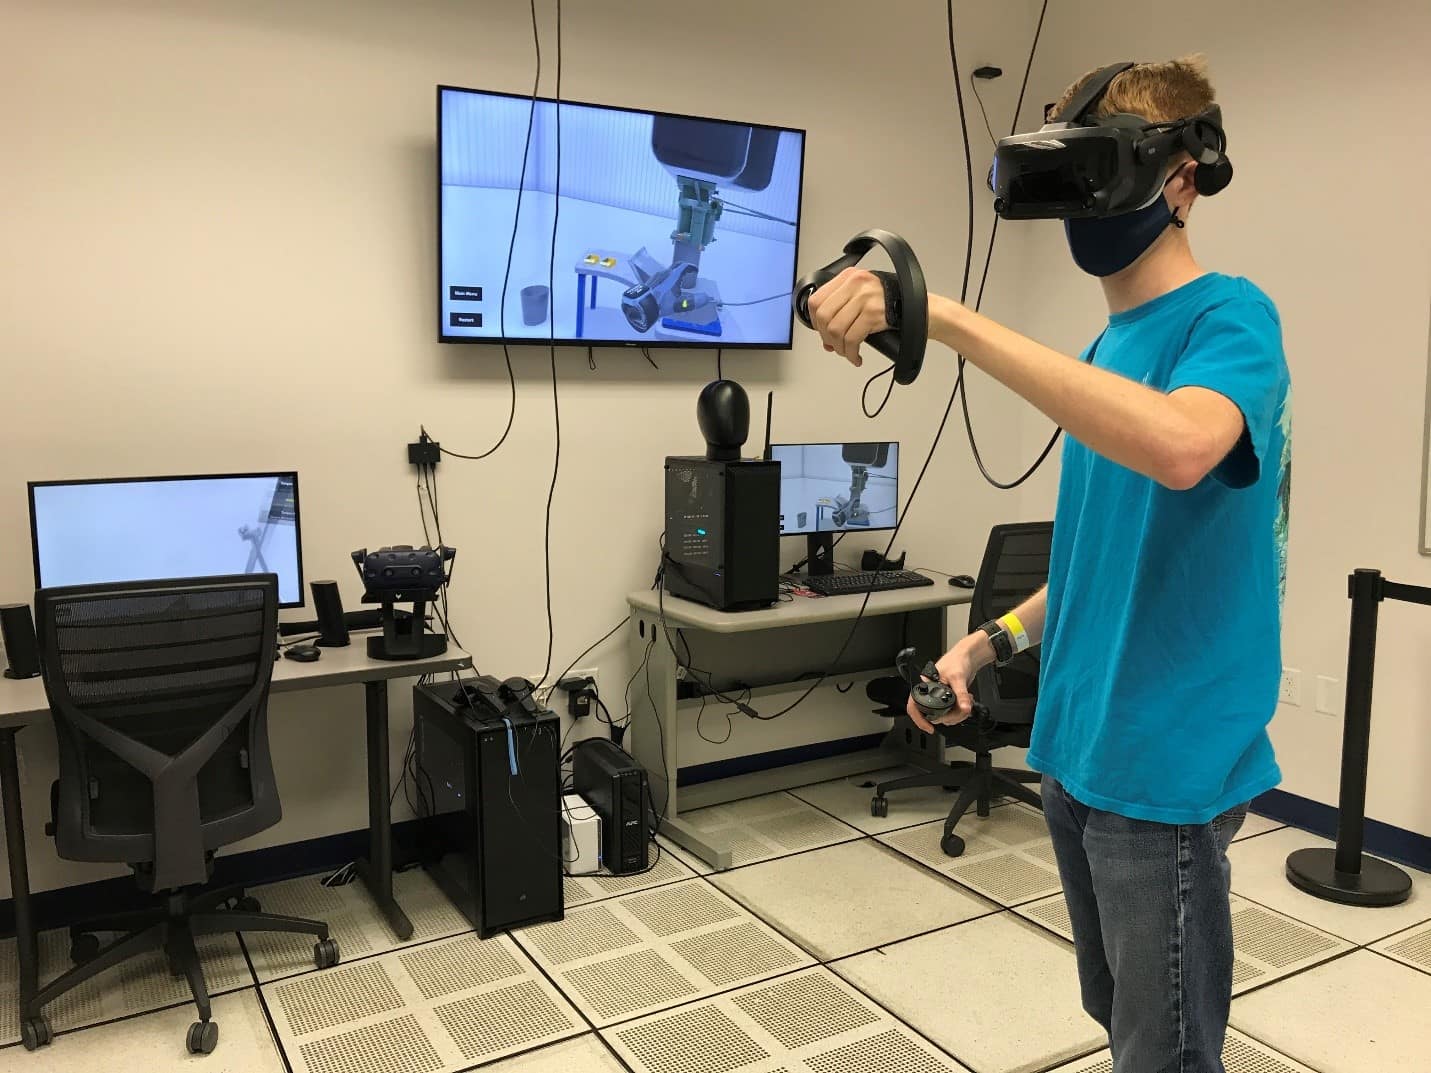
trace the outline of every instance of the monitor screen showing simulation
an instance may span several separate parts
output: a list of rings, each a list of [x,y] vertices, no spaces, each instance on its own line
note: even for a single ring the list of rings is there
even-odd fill
[[[296,472],[282,473],[30,483],[30,514],[37,588],[236,574],[273,573],[278,576],[280,606],[297,607],[304,603]]]
[[[438,87],[439,201],[439,337],[445,342],[555,342],[563,344],[790,348],[793,319],[790,297],[795,277],[804,141],[798,130]]]
[[[817,532],[866,531],[894,528],[897,518],[898,496],[898,442],[891,442],[837,444],[773,444],[770,457],[781,463],[780,502],[782,535],[812,534]]]

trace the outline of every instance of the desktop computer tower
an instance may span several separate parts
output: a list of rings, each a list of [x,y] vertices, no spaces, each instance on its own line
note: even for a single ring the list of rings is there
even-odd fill
[[[418,778],[416,793],[426,800],[430,814],[421,820],[426,868],[441,889],[460,908],[482,938],[520,926],[561,919],[564,913],[561,838],[560,730],[558,716],[545,709],[534,716],[515,707],[506,713],[514,740],[509,743],[509,728],[498,713],[459,699],[457,685],[415,686],[413,698]],[[516,756],[517,774],[512,775],[512,755]]]
[[[715,461],[700,457],[667,457],[665,465],[665,588],[668,593],[724,610],[742,610],[770,606],[779,595],[780,463],[763,460]]]
[[[649,867],[649,846],[655,831],[646,771],[628,754],[609,740],[590,739],[579,742],[573,753],[573,782],[575,791],[593,807],[600,818],[603,861],[609,871],[618,875],[644,871]]]

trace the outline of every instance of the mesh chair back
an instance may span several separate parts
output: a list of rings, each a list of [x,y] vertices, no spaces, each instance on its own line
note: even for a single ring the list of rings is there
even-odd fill
[[[1053,522],[1009,523],[992,528],[971,601],[970,630],[1010,612],[1047,582]],[[1003,667],[988,666],[977,675],[970,691],[979,702],[987,706],[996,722],[1008,724],[1032,724],[1038,691],[1039,671],[1039,651],[1037,647],[1020,654]]]
[[[281,817],[266,738],[266,705],[276,643],[277,577],[270,574],[46,589],[37,593],[36,606],[43,675],[59,742],[60,774],[55,828],[59,854],[70,859],[152,863],[154,889],[172,889],[207,879],[206,851],[268,828]]]

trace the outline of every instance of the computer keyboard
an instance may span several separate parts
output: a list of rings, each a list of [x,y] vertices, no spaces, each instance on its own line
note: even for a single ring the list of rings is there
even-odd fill
[[[803,580],[805,587],[821,595],[861,594],[867,591],[881,591],[930,586],[934,584],[933,580],[923,575],[908,571],[853,571],[811,576]]]

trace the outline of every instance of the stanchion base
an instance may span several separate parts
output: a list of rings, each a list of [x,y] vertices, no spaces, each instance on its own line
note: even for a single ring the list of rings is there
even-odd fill
[[[1335,850],[1330,848],[1311,848],[1295,851],[1287,857],[1286,872],[1288,880],[1296,887],[1319,898],[1344,904],[1368,907],[1382,907],[1396,905],[1408,900],[1412,885],[1411,877],[1403,870],[1382,860],[1363,854],[1359,874],[1338,872],[1335,867]]]

